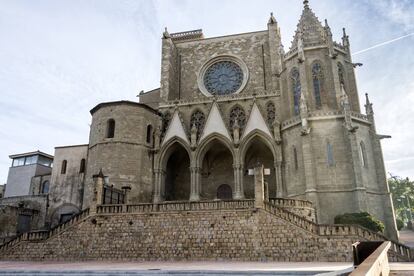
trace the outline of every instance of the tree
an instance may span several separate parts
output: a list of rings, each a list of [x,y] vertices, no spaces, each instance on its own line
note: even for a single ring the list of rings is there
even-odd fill
[[[388,181],[395,211],[397,218],[401,220],[406,224],[411,218],[412,221],[412,214],[414,211],[413,207],[414,203],[414,182],[408,178],[403,178],[396,176],[391,176]]]

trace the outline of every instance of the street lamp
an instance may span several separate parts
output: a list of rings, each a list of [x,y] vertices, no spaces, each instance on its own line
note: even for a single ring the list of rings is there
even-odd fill
[[[412,229],[412,215],[410,201],[408,196],[406,195],[401,195],[400,198],[403,199],[405,198],[407,201],[407,208],[408,206],[407,211],[408,211],[407,213],[408,221],[407,225],[409,229]]]

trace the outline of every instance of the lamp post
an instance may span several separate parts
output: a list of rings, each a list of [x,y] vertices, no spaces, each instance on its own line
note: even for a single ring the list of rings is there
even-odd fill
[[[407,207],[406,212],[408,220],[407,227],[410,229],[412,229],[412,216],[411,207],[410,203],[409,196],[405,195],[401,195],[400,198],[403,199],[405,198],[407,201]]]

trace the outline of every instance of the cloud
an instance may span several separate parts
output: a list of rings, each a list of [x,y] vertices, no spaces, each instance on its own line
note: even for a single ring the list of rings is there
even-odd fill
[[[51,0],[25,1],[3,0],[0,12],[0,35],[3,39],[0,45],[0,89],[1,93],[0,102],[0,183],[5,182],[10,161],[7,155],[39,149],[53,154],[53,146],[86,143],[88,138],[90,118],[89,110],[99,102],[124,99],[135,100],[139,91],[159,87],[161,36],[164,26],[168,26],[170,33],[202,28],[207,37],[267,29],[268,14],[273,11],[280,27],[285,48],[289,48],[302,8],[301,2],[294,3],[280,0],[234,1],[226,0],[173,1],[159,0],[150,1],[144,0],[69,0],[55,1]],[[358,55],[354,60],[365,64],[357,72],[360,95],[368,91],[375,107],[378,132],[391,134],[394,138],[382,142],[387,166],[397,175],[414,177],[414,169],[410,169],[413,153],[409,146],[414,138],[412,128],[414,124],[412,69],[414,65],[412,46],[414,41],[412,36]],[[352,49],[356,51],[408,33],[413,27],[413,2],[409,0],[359,1],[338,0],[334,1],[311,1],[311,7],[320,19],[328,18],[336,40],[340,40],[341,28],[345,26],[350,34]]]

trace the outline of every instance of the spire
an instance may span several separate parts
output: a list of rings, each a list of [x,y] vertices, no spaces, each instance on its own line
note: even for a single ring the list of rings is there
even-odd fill
[[[373,113],[372,103],[370,101],[368,95],[368,93],[365,93],[366,101],[365,107],[366,115],[372,115]]]
[[[320,44],[324,44],[326,40],[325,30],[321,23],[309,6],[309,1],[306,0],[302,3],[304,4],[304,8],[298,24],[297,23],[297,28],[291,45],[290,50],[297,48],[299,36],[299,32],[302,31],[302,38],[305,46],[310,44],[314,45]]]
[[[271,12],[270,15],[270,17],[268,21],[268,24],[277,24],[277,22],[273,14],[273,12]]]
[[[167,29],[167,27],[165,27],[165,31],[163,33],[163,38],[171,38],[171,37]]]
[[[344,47],[349,47],[349,37],[346,33],[346,31],[344,27],[343,30],[342,43]]]

